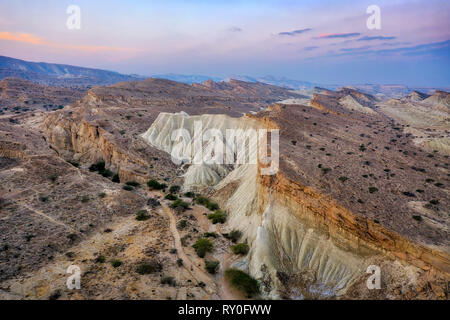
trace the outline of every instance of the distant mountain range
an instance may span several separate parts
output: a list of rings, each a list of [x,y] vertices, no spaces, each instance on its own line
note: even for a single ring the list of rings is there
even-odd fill
[[[140,75],[127,75],[112,71],[59,64],[40,62],[30,62],[4,56],[0,56],[0,80],[5,78],[12,77],[20,78],[32,81],[40,84],[65,87],[78,88],[89,88],[95,85],[110,85],[118,82],[142,80],[148,77]],[[268,75],[260,77],[255,77],[243,75],[232,75],[224,78],[220,77],[200,75],[192,75],[170,73],[166,74],[154,74],[149,77],[168,79],[174,81],[190,84],[195,83],[201,83],[208,80],[212,80],[216,82],[223,81],[228,81],[232,79],[255,83],[259,82],[274,85],[299,91],[303,94],[310,95],[314,92],[314,87],[321,87],[326,89],[335,90],[341,87],[348,87],[383,98],[387,97],[392,98],[399,98],[408,94],[415,90],[429,94],[434,92],[435,90],[450,91],[450,87],[411,87],[403,85],[398,85],[360,84],[348,86],[344,84],[322,84]]]
[[[0,80],[9,77],[14,77],[29,80],[40,84],[67,87],[88,87],[94,85],[107,85],[123,81],[127,81],[140,80],[146,78],[135,75],[124,75],[117,72],[104,70],[67,65],[41,62],[30,62],[18,59],[2,56],[0,56]]]

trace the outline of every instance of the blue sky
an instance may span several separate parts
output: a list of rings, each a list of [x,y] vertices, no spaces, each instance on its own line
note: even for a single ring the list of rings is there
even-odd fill
[[[42,0],[0,0],[0,54],[27,60],[70,64],[115,70],[120,72],[147,75],[162,73],[202,74],[214,76],[244,75],[255,76],[272,75],[329,84],[376,83],[396,83],[425,86],[449,86],[450,82],[450,6],[449,0],[331,1],[317,0],[229,1],[205,0],[126,1]],[[66,27],[67,7],[73,3],[81,8],[81,30],[70,30]],[[366,8],[374,3],[381,8],[381,30],[369,30],[366,25],[367,17]]]

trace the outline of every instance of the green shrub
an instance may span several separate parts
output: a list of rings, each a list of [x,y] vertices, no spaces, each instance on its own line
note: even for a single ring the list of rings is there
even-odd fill
[[[128,185],[124,185],[123,188],[124,190],[128,191],[132,191],[135,189],[133,187]]]
[[[242,234],[242,232],[238,230],[232,230],[231,232],[226,235],[226,238],[230,240],[235,243],[236,242],[241,238]]]
[[[180,257],[178,260],[177,258],[177,264],[179,267],[183,266],[183,261]]]
[[[176,185],[174,185],[170,187],[169,192],[172,193],[178,193],[180,190],[180,186]]]
[[[226,213],[221,210],[217,210],[213,213],[208,215],[208,219],[210,219],[211,220],[213,224],[221,223],[225,223],[227,215],[226,214]]]
[[[110,262],[113,267],[116,268],[117,268],[122,265],[122,262],[120,260],[116,259],[112,259]]]
[[[170,206],[170,207],[175,209],[177,208],[185,210],[189,208],[189,204],[186,202],[180,199],[176,199]]]
[[[378,191],[379,190],[375,187],[369,187],[368,189],[369,193],[373,193]]]
[[[232,286],[241,291],[249,298],[259,293],[259,288],[258,281],[253,278],[246,273],[238,269],[230,268],[225,271],[225,276],[228,280]]]
[[[171,193],[170,193],[166,195],[165,198],[165,199],[173,201],[178,199],[179,198],[175,195]]]
[[[144,221],[149,219],[151,217],[147,214],[149,213],[145,210],[139,210],[136,215],[136,220],[140,221]]]
[[[161,279],[161,284],[167,284],[171,286],[175,286],[176,284],[175,279],[173,277],[169,276],[166,276]]]
[[[210,199],[204,196],[198,195],[194,200],[195,203],[201,205],[205,206],[207,208],[212,211],[218,210],[219,209],[219,205],[217,203],[210,201]]]
[[[102,256],[97,256],[95,260],[96,263],[103,263],[107,260],[106,259],[105,257],[101,255]]]
[[[238,244],[231,246],[231,249],[234,254],[238,254],[243,255],[247,254],[249,250],[249,246],[245,243],[241,243],[239,244]]]
[[[421,220],[422,222],[422,217],[419,215],[413,215],[412,218],[420,222]]]
[[[113,172],[108,169],[105,170],[101,172],[99,172],[102,176],[108,178],[112,176],[113,176]]]
[[[136,269],[136,272],[142,275],[149,274],[161,271],[162,269],[162,267],[160,263],[156,261],[152,261],[148,262],[145,262],[138,265]]]
[[[98,197],[101,198],[105,198],[106,197],[106,193],[102,192],[98,194]]]
[[[183,229],[187,226],[187,221],[183,219],[184,220],[180,220],[177,226],[178,228],[178,229],[182,230]]]
[[[215,274],[217,271],[219,267],[220,263],[219,261],[207,261],[209,260],[205,261],[205,269],[211,274]]]
[[[195,198],[195,193],[193,192],[187,192],[183,195],[186,197],[191,198]]]
[[[93,172],[98,171],[100,173],[104,171],[105,169],[105,163],[104,161],[100,161],[96,163],[91,165],[89,168],[89,170]]]
[[[211,252],[213,249],[213,245],[211,241],[205,238],[199,238],[193,246],[196,252],[199,257],[203,258],[207,252]]]
[[[434,200],[430,200],[429,203],[433,205],[438,205],[439,204],[439,200],[433,199]]]
[[[205,234],[204,232],[204,237],[207,238],[211,237],[212,238],[217,238],[218,236],[218,234],[214,232],[206,232]]]
[[[83,203],[87,203],[90,199],[87,195],[83,195],[85,196],[82,196],[81,201]]]
[[[125,183],[127,184],[126,185],[134,187],[136,187],[140,186],[140,183],[139,183],[135,181],[129,181]]]
[[[341,176],[340,178],[339,176],[339,180],[342,182],[344,182],[349,179],[349,178],[345,176]]]
[[[114,174],[112,178],[112,182],[119,183],[120,183],[120,179],[118,174],[116,174],[118,173]]]
[[[153,179],[147,182],[147,186],[152,190],[162,190],[166,188],[168,186],[165,184],[160,184],[157,180]]]
[[[332,170],[333,169],[326,167],[328,168],[322,168],[322,172],[325,174]]]

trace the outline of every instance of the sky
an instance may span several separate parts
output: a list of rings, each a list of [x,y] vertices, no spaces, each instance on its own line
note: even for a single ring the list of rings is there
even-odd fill
[[[450,0],[352,0],[327,1],[323,0],[156,0],[152,1],[84,0],[0,0],[0,55],[32,61],[59,63],[112,70],[128,74],[150,75],[167,73],[194,74],[222,77],[233,75],[261,76],[268,75],[327,84],[353,84],[362,83],[401,84],[421,86],[450,86]],[[67,28],[67,22],[73,12],[66,12],[72,4],[80,9],[80,28]],[[380,10],[379,29],[368,28],[367,21],[373,14],[366,9],[375,4]]]

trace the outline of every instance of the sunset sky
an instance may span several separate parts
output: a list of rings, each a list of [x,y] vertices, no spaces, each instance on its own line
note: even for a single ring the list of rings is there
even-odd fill
[[[231,75],[261,76],[266,75],[283,76],[295,79],[329,84],[376,83],[396,83],[427,86],[450,86],[450,0],[406,1],[402,0],[374,1],[272,0],[223,1],[209,0],[123,1],[43,0],[0,0],[0,54],[26,60],[77,65],[145,75],[168,73],[197,74],[223,77]],[[66,27],[67,7],[73,4],[81,8],[81,30],[71,30]],[[369,30],[366,25],[368,5],[377,4],[381,10],[381,30]]]

